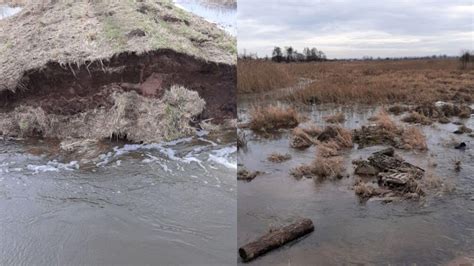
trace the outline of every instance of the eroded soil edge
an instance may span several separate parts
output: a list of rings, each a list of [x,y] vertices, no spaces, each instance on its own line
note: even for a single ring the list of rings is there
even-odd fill
[[[100,60],[78,64],[62,65],[56,62],[50,62],[41,69],[35,69],[25,72],[16,91],[3,91],[0,95],[0,110],[3,118],[8,117],[8,113],[20,110],[26,106],[33,108],[34,112],[44,112],[44,116],[56,116],[60,120],[66,117],[80,116],[91,112],[95,113],[99,110],[117,109],[117,95],[126,93],[136,101],[147,102],[153,105],[153,100],[162,101],[167,92],[174,84],[196,92],[206,103],[203,111],[196,110],[183,116],[193,115],[192,120],[198,122],[205,119],[212,119],[213,123],[220,123],[227,119],[236,118],[235,92],[236,76],[236,66],[219,63],[207,62],[185,54],[177,53],[171,50],[157,50],[143,54],[131,53],[121,53],[107,60]],[[175,106],[182,104],[191,108],[195,99],[186,96],[187,102],[179,103],[179,99],[174,99],[173,108],[182,111],[180,106]],[[42,128],[36,130],[32,129],[30,134],[45,135]],[[153,108],[143,108],[138,111],[142,114],[148,112],[154,112]],[[141,108],[136,104],[127,104],[127,108]],[[163,113],[169,114],[167,105]],[[3,120],[3,124],[12,122]],[[173,138],[169,136],[164,139]]]

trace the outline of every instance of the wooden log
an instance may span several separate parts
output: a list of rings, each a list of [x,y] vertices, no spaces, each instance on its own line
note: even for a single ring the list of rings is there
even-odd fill
[[[277,229],[270,232],[254,241],[243,246],[239,250],[239,254],[243,261],[247,262],[255,258],[281,246],[291,241],[301,237],[314,231],[314,227],[313,223],[310,219],[304,218],[292,224]]]

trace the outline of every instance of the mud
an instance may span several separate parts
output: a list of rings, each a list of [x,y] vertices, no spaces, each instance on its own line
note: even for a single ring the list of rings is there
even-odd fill
[[[158,50],[140,55],[136,53],[123,53],[103,61],[84,62],[80,65],[64,65],[54,62],[48,63],[44,68],[30,70],[25,73],[16,92],[4,91],[0,93],[0,112],[7,112],[19,106],[24,105],[41,108],[46,114],[69,115],[77,114],[91,109],[108,108],[112,106],[109,96],[112,92],[111,85],[124,91],[135,91],[139,94],[147,97],[160,98],[165,90],[174,84],[183,86],[198,93],[206,102],[206,108],[199,119],[213,118],[216,123],[236,116],[235,94],[236,74],[235,66],[226,64],[207,62],[188,55],[177,53],[171,50]]]

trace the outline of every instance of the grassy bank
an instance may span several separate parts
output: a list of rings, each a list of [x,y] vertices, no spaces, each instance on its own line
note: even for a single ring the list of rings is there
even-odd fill
[[[0,90],[6,89],[15,90],[21,82],[21,78],[26,71],[41,68],[49,62],[57,62],[69,67],[81,65],[91,61],[102,60],[106,61],[114,55],[126,52],[139,54],[160,49],[169,49],[209,61],[230,64],[235,64],[236,52],[236,40],[222,30],[203,19],[174,6],[171,0],[153,1],[149,0],[135,1],[75,1],[71,0],[59,1],[26,1],[20,13],[4,20],[0,20]]]

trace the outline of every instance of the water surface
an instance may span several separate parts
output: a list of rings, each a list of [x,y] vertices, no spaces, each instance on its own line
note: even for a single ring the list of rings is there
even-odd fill
[[[199,0],[173,0],[177,6],[204,18],[212,23],[216,23],[219,27],[223,29],[233,36],[237,36],[237,25],[236,21],[237,15],[237,9],[236,5],[231,5],[219,4],[219,1]]]
[[[236,146],[227,139],[235,139],[234,134],[214,137],[199,136],[168,143],[144,145],[109,143],[104,152],[92,159],[68,158],[46,152],[53,147],[48,141],[10,140],[0,141],[0,226],[2,232],[0,247],[0,265],[224,265],[236,263],[236,180]]]
[[[1,4],[0,5],[0,19],[3,19],[7,17],[12,16],[16,14],[21,11],[21,8],[19,7],[11,7],[7,5]]]
[[[460,257],[474,257],[474,150],[472,138],[465,135],[460,136],[450,133],[458,127],[454,124],[436,125],[421,127],[428,138],[429,151],[425,153],[397,150],[406,160],[431,171],[442,178],[445,183],[454,187],[454,191],[429,190],[427,198],[420,201],[403,201],[386,204],[374,199],[362,204],[351,188],[354,183],[352,163],[353,159],[365,158],[384,146],[359,149],[355,148],[344,155],[346,167],[350,176],[339,180],[318,182],[312,179],[296,179],[289,175],[290,169],[304,163],[308,163],[315,159],[316,148],[312,147],[305,151],[292,150],[289,145],[289,131],[284,131],[274,139],[264,139],[246,130],[248,148],[238,152],[238,162],[251,170],[264,171],[263,175],[258,176],[251,182],[238,182],[238,241],[239,247],[268,231],[270,227],[289,224],[299,217],[311,218],[315,224],[315,231],[301,240],[294,242],[253,261],[248,265],[384,265],[388,264],[401,265],[434,265],[446,263]],[[378,111],[375,107],[312,106],[300,108],[316,124],[323,126],[325,116],[341,111],[345,113],[347,120],[342,126],[349,128],[356,128],[368,123],[368,118]],[[266,157],[273,152],[288,153],[292,154],[292,159],[281,164],[277,164],[266,161]],[[246,120],[248,112],[249,102],[239,103],[239,118]],[[465,141],[471,147],[463,152],[453,148],[459,141]],[[462,161],[462,169],[459,173],[453,170],[456,159]],[[462,121],[469,127],[474,128],[474,118]]]

